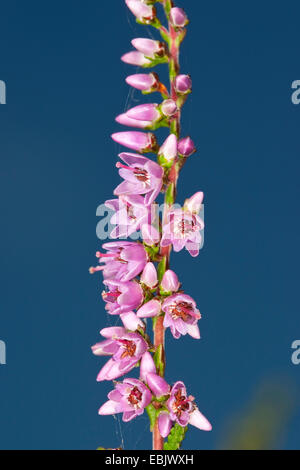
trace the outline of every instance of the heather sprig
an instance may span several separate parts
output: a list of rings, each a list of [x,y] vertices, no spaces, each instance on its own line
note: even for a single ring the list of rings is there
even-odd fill
[[[125,79],[128,85],[140,91],[144,95],[156,94],[156,99],[136,106],[117,116],[116,120],[119,124],[136,129],[113,133],[112,140],[136,153],[122,151],[116,164],[122,181],[113,191],[115,198],[106,201],[105,205],[114,212],[110,222],[115,226],[109,237],[116,240],[104,244],[102,252],[97,252],[98,265],[90,269],[91,274],[102,270],[104,288],[102,294],[106,311],[120,320],[123,325],[105,328],[100,332],[105,339],[91,347],[96,356],[110,356],[97,376],[97,381],[114,380],[114,388],[108,395],[108,400],[99,409],[99,415],[123,413],[123,421],[127,422],[143,414],[145,409],[150,419],[150,429],[153,434],[153,450],[179,449],[189,424],[207,432],[213,428],[199,410],[194,397],[188,394],[184,383],[180,380],[170,385],[165,378],[166,361],[165,340],[165,331],[168,327],[176,341],[184,334],[200,340],[198,323],[201,317],[196,301],[184,291],[176,273],[170,269],[170,256],[172,249],[177,252],[185,248],[193,258],[198,256],[202,243],[202,232],[204,225],[201,215],[204,194],[200,191],[187,199],[182,207],[175,206],[177,184],[180,172],[189,157],[196,151],[194,143],[190,137],[181,137],[181,121],[182,109],[192,90],[191,76],[180,72],[179,56],[181,44],[185,37],[189,21],[184,9],[175,6],[173,0],[124,0],[139,24],[153,26],[161,35],[156,40],[141,37],[131,40],[134,50],[122,55],[122,62],[147,69],[162,64],[168,64],[170,83],[169,90],[154,71],[130,75]],[[164,208],[162,217],[153,209],[160,193],[164,194]],[[154,133],[159,128],[169,128],[169,133],[161,143]],[[136,232],[141,233],[142,241],[131,242],[126,239]],[[153,319],[153,339],[147,329],[146,319]],[[134,371],[139,366],[138,378],[127,377],[119,380],[123,376]],[[166,16],[167,28],[159,17],[159,11]]]

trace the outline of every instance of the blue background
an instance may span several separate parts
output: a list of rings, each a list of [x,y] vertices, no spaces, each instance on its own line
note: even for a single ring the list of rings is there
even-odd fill
[[[108,2],[68,0],[34,1],[1,2],[1,46],[0,79],[7,83],[7,105],[0,106],[1,204],[1,296],[0,339],[7,343],[7,365],[0,367],[0,449],[94,449],[99,445],[117,448],[123,441],[126,449],[151,448],[146,415],[127,426],[112,417],[98,417],[97,409],[105,400],[111,384],[97,384],[95,378],[104,361],[91,355],[90,346],[98,340],[98,332],[108,321],[100,296],[100,276],[89,277],[88,268],[94,261],[94,252],[101,247],[95,233],[97,206],[110,197],[113,189],[120,181],[114,166],[121,147],[111,141],[110,134],[122,128],[114,122],[114,117],[128,107],[147,100],[136,93],[128,99],[129,89],[123,79],[135,69],[120,62],[119,56],[130,49],[130,39],[156,33],[137,24],[122,0]],[[212,434],[190,429],[184,445],[188,449],[253,447],[299,448],[299,404],[300,368],[291,363],[291,342],[300,338],[299,319],[299,137],[300,107],[291,103],[291,82],[300,78],[299,51],[299,2],[241,1],[196,2],[181,0],[192,21],[182,51],[182,72],[192,74],[194,84],[193,95],[183,114],[183,135],[192,135],[199,151],[190,159],[181,175],[178,198],[180,202],[198,190],[205,191],[205,245],[198,259],[192,259],[185,251],[173,257],[172,262],[188,293],[196,298],[203,316],[201,323],[202,340],[198,342],[189,337],[176,342],[167,334],[168,361],[167,377],[170,382],[183,378],[202,410],[215,426]],[[242,435],[245,444],[237,444]]]

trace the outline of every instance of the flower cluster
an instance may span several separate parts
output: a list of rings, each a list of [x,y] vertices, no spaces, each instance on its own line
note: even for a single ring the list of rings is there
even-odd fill
[[[116,120],[119,124],[138,129],[113,133],[112,140],[134,152],[121,152],[116,165],[122,181],[113,192],[115,198],[106,201],[105,205],[113,211],[111,223],[115,226],[110,236],[113,241],[104,244],[101,251],[96,252],[98,264],[90,269],[91,274],[102,270],[104,286],[102,296],[107,314],[120,317],[120,325],[102,329],[100,333],[104,339],[91,348],[96,356],[110,356],[100,371],[96,381],[115,381],[139,367],[138,378],[129,377],[115,383],[115,388],[108,395],[108,401],[101,406],[99,415],[123,413],[123,421],[127,422],[147,411],[154,410],[155,420],[152,424],[154,436],[154,449],[162,449],[164,440],[174,426],[186,427],[190,424],[206,431],[211,430],[211,425],[198,409],[194,397],[188,395],[184,383],[178,380],[172,387],[164,378],[165,367],[164,333],[168,327],[175,340],[186,334],[196,339],[200,339],[199,322],[201,315],[195,300],[183,290],[176,273],[169,268],[170,255],[172,248],[177,252],[185,248],[193,257],[198,256],[202,241],[203,220],[200,216],[203,202],[203,192],[198,192],[188,199],[181,208],[175,207],[176,186],[181,168],[195,151],[195,145],[190,137],[180,138],[180,122],[181,110],[192,88],[191,76],[179,74],[179,47],[185,35],[188,18],[183,10],[174,6],[172,0],[160,0],[167,16],[169,28],[165,28],[158,18],[154,0],[124,0],[140,24],[151,25],[161,33],[162,41],[138,37],[131,42],[135,50],[123,55],[122,59],[125,63],[146,68],[163,63],[169,63],[171,88],[169,92],[156,73],[130,75],[126,79],[127,84],[145,94],[160,93],[161,101],[141,104],[117,116]],[[169,127],[170,133],[160,146],[154,132],[158,127]],[[154,206],[161,192],[165,194],[165,201],[163,217],[158,216]],[[147,332],[146,321],[149,317],[153,320],[154,337],[152,342]],[[123,241],[136,232],[140,232],[143,241]],[[156,160],[146,157],[145,153],[156,154]]]

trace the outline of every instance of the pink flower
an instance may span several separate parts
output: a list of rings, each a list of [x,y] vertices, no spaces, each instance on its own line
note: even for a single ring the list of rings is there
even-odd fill
[[[185,247],[193,257],[198,256],[202,240],[201,231],[204,227],[204,224],[201,218],[195,214],[181,209],[170,210],[167,216],[167,220],[163,228],[163,236],[161,242],[161,246],[168,246],[172,244],[175,252],[179,252]]]
[[[120,318],[126,330],[135,331],[139,328],[141,328],[145,331],[145,325],[142,320],[139,319],[135,313],[131,311],[132,312],[127,312],[123,314],[120,314]]]
[[[167,406],[170,413],[169,417],[171,421],[176,422],[181,426],[184,427],[190,424],[204,431],[211,431],[212,427],[208,420],[202,415],[194,403],[194,397],[187,395],[186,387],[183,382],[178,381],[173,385],[171,392],[171,396],[167,402]],[[166,423],[164,423],[164,427],[166,427]]]
[[[186,138],[181,139],[178,144],[178,150],[179,154],[185,157],[188,157],[193,154],[196,150],[194,143],[190,137],[186,137]]]
[[[99,258],[99,263],[104,263],[104,265],[95,268],[91,268],[90,271],[92,273],[96,271],[103,271],[103,275],[105,279],[114,279],[126,282],[131,280],[140,274],[143,270],[147,262],[147,254],[142,244],[133,242],[122,241],[118,242],[111,242],[103,245],[103,249],[108,251],[105,255],[99,252],[96,253],[97,258]]]
[[[175,7],[171,9],[170,14],[170,20],[174,27],[182,28],[185,27],[188,23],[189,22],[187,16],[185,12],[182,8]]]
[[[157,398],[170,394],[170,387],[164,379],[156,374],[155,366],[151,355],[147,352],[145,352],[141,361],[141,380],[127,378],[121,383],[117,383],[114,390],[108,394],[109,401],[102,406],[99,411],[99,415],[108,415],[123,412],[123,421],[129,421],[137,416],[143,414],[144,410],[150,403],[152,399],[152,393]]]
[[[204,196],[203,192],[197,192],[190,198],[185,201],[184,208],[185,211],[192,214],[198,214],[200,211],[201,210],[204,197]]]
[[[108,415],[120,413],[123,413],[123,421],[126,422],[130,421],[136,417],[142,415],[145,409],[150,403],[152,398],[152,394],[146,385],[138,379],[126,378],[122,383],[118,383],[115,385],[115,389],[108,394],[109,399],[99,410],[99,415]]]
[[[147,57],[153,58],[154,59],[156,55],[159,56],[163,56],[165,53],[165,46],[162,42],[146,38],[136,38],[131,41],[131,42],[134,47],[140,52],[144,54]]]
[[[137,89],[145,92],[149,92],[153,91],[157,89],[159,85],[159,80],[157,74],[153,73],[149,73],[151,74],[135,74],[127,77],[126,79],[126,83],[133,87]]]
[[[173,116],[178,110],[177,105],[175,101],[171,99],[167,99],[165,100],[164,100],[161,106],[162,113],[166,116],[169,117]]]
[[[149,224],[144,224],[142,227],[142,235],[143,241],[146,245],[151,246],[156,245],[160,240],[160,235],[157,229],[153,226]]]
[[[156,368],[152,357],[149,352],[145,352],[141,360],[140,367],[140,379],[144,381],[150,388],[156,398],[160,398],[166,396],[170,393],[170,387],[166,381],[156,373]]]
[[[137,282],[131,281],[127,282],[123,282],[115,280],[105,280],[103,285],[107,286],[108,290],[102,293],[102,297],[106,304],[105,309],[112,315],[117,315],[126,313],[131,311],[139,307],[143,300],[143,291],[141,287]]]
[[[130,118],[135,120],[148,121],[154,124],[161,119],[161,114],[158,108],[158,104],[154,103],[145,103],[147,104],[142,104],[130,109],[126,113],[126,115]]]
[[[160,148],[158,154],[160,156],[164,157],[164,159],[168,162],[173,162],[177,156],[177,139],[175,135],[176,134],[170,134],[163,144]]]
[[[126,238],[142,228],[143,224],[149,224],[151,221],[151,215],[149,207],[145,205],[145,201],[142,196],[133,194],[131,195],[122,195],[117,199],[106,201],[105,205],[109,208],[115,211],[115,213],[111,218],[110,223],[117,226],[112,231],[110,235],[111,238]]]
[[[142,273],[140,280],[140,282],[151,289],[153,289],[157,286],[158,282],[157,271],[153,263],[149,262],[148,262],[145,267]]]
[[[162,289],[166,292],[172,292],[170,293],[176,292],[179,290],[180,284],[177,276],[175,272],[171,270],[167,270],[164,275],[161,284]]]
[[[153,125],[154,124],[150,121],[143,121],[130,118],[127,114],[128,113],[125,113],[118,115],[115,119],[118,123],[125,126],[138,128],[141,129],[151,129]]]
[[[152,64],[151,60],[147,59],[144,54],[138,51],[130,51],[122,56],[121,59],[124,63],[140,67],[146,67]]]
[[[155,149],[157,145],[155,135],[151,133],[146,133],[134,131],[123,132],[115,133],[111,136],[113,140],[121,145],[125,146],[136,151],[139,151],[140,153],[149,152]]]
[[[163,169],[156,163],[146,157],[130,153],[122,153],[118,156],[125,162],[127,166],[117,163],[117,167],[119,168],[119,174],[125,181],[123,182],[115,189],[114,194],[118,196],[124,194],[124,195],[128,194],[137,195],[146,194],[144,202],[146,206],[152,204],[157,197],[162,187]]]
[[[162,307],[163,312],[165,312],[164,323],[164,328],[170,327],[173,336],[176,340],[182,335],[188,334],[197,340],[201,337],[197,323],[200,318],[201,320],[201,315],[196,306],[196,302],[189,296],[185,294],[178,293],[169,297],[163,302]]]
[[[156,367],[151,355],[149,352],[145,352],[141,360],[140,367],[140,380],[144,381],[146,384],[147,380],[147,376],[149,373],[154,374],[156,374]]]
[[[169,434],[171,430],[173,425],[172,421],[168,412],[164,411],[160,413],[158,419],[158,426],[160,434],[163,438],[166,438]]]
[[[134,368],[137,363],[148,349],[148,345],[139,333],[135,333],[127,332],[125,328],[117,327],[103,329],[100,333],[107,339],[99,343],[95,344],[92,348],[93,353],[99,356],[103,355],[105,356],[110,355],[114,356],[103,367],[97,377],[97,381],[109,380],[113,380],[125,374]]]
[[[161,302],[155,299],[152,299],[139,308],[137,312],[137,316],[140,318],[150,318],[155,317],[159,315],[161,311]]]
[[[156,12],[154,7],[150,5],[148,5],[139,0],[125,0],[128,7],[131,11],[136,17],[138,21],[142,22],[147,24],[152,22],[155,18],[156,16]]]
[[[178,75],[175,80],[175,88],[177,92],[177,93],[184,94],[188,93],[191,91],[192,85],[192,81],[189,75]]]

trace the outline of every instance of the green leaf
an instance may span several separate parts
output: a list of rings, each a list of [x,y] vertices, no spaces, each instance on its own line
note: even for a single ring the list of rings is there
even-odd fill
[[[168,187],[166,193],[166,195],[165,200],[167,205],[172,206],[174,203],[174,183],[171,183]]]
[[[160,263],[159,263],[157,271],[158,275],[158,279],[159,283],[161,282],[166,270],[166,257],[164,257]]]
[[[177,450],[181,448],[181,445],[184,439],[188,428],[186,427],[182,427],[177,423],[176,423],[169,434],[167,442],[165,442],[164,446],[164,450]]]
[[[157,417],[157,413],[158,413],[154,406],[151,404],[146,407],[146,410],[149,417],[150,423],[150,431],[152,432],[154,428],[156,421]]]
[[[165,367],[163,357],[163,346],[161,345],[160,344],[157,348],[155,353],[153,357],[154,362],[156,366],[158,372],[160,376],[163,376],[164,374],[164,369]]]

